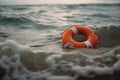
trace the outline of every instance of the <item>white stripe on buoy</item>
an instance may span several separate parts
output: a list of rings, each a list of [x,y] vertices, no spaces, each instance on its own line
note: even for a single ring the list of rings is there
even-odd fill
[[[73,28],[69,28],[73,31],[74,35],[78,34],[78,30],[74,27],[71,27]]]
[[[84,42],[86,44],[87,48],[92,48],[93,47],[90,41],[88,40]]]

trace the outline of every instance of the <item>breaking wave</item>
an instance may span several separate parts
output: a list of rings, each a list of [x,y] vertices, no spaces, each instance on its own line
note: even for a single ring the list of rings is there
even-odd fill
[[[57,53],[34,52],[30,47],[21,45],[16,42],[11,40],[7,40],[6,42],[0,44],[0,72],[0,78],[3,80],[10,79],[14,79],[18,80],[22,79],[27,80],[38,80],[36,79],[45,80],[78,80],[83,77],[94,78],[97,76],[108,75],[110,75],[115,74],[115,73],[120,71],[120,48],[119,46],[114,48],[114,49],[103,50],[98,49],[94,50],[84,49],[80,49],[76,51],[69,52],[69,55],[68,52],[60,53],[59,52]],[[82,52],[84,51],[84,50],[89,52],[87,54]],[[114,78],[114,75],[113,76]]]

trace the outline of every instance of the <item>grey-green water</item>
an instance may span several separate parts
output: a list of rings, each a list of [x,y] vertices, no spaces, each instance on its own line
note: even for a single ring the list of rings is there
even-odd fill
[[[20,79],[27,80],[82,80],[92,80],[90,79],[99,80],[103,79],[102,80],[106,79],[111,80],[119,80],[120,55],[120,36],[119,38],[120,30],[120,4],[84,4],[79,5],[26,5],[4,6],[0,6],[0,79],[5,80],[22,80]],[[100,43],[98,47],[94,49],[83,49],[85,48],[77,49],[69,49],[63,48],[61,40],[61,36],[65,29],[68,28],[72,27],[75,25],[84,25],[88,27],[92,28],[99,37],[100,41]]]

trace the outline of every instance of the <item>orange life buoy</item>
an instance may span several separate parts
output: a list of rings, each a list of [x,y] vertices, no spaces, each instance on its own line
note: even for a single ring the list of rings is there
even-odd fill
[[[66,29],[63,33],[62,36],[62,42],[64,47],[73,48],[93,48],[97,47],[99,43],[99,39],[97,35],[95,34],[93,30],[85,26],[83,26],[75,25],[74,27]],[[78,42],[73,39],[73,35],[74,36],[78,34],[84,34],[82,35],[86,36],[87,40],[82,42]]]

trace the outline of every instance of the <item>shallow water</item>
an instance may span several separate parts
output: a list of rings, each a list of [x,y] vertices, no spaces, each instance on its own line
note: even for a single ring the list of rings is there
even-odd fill
[[[84,5],[34,5],[4,6],[0,6],[0,79],[5,80],[9,80],[14,79],[19,80],[23,79],[24,80],[76,80],[98,80],[105,79],[114,80],[114,79],[118,80],[120,79],[119,75],[120,69],[120,36],[119,38],[120,30],[120,12],[120,8],[119,4],[88,4]],[[77,24],[78,25],[84,25],[93,29],[100,39],[100,43],[98,47],[94,49],[83,49],[85,48],[77,49],[69,49],[63,48],[61,40],[61,36],[64,30],[68,28],[72,27]]]

